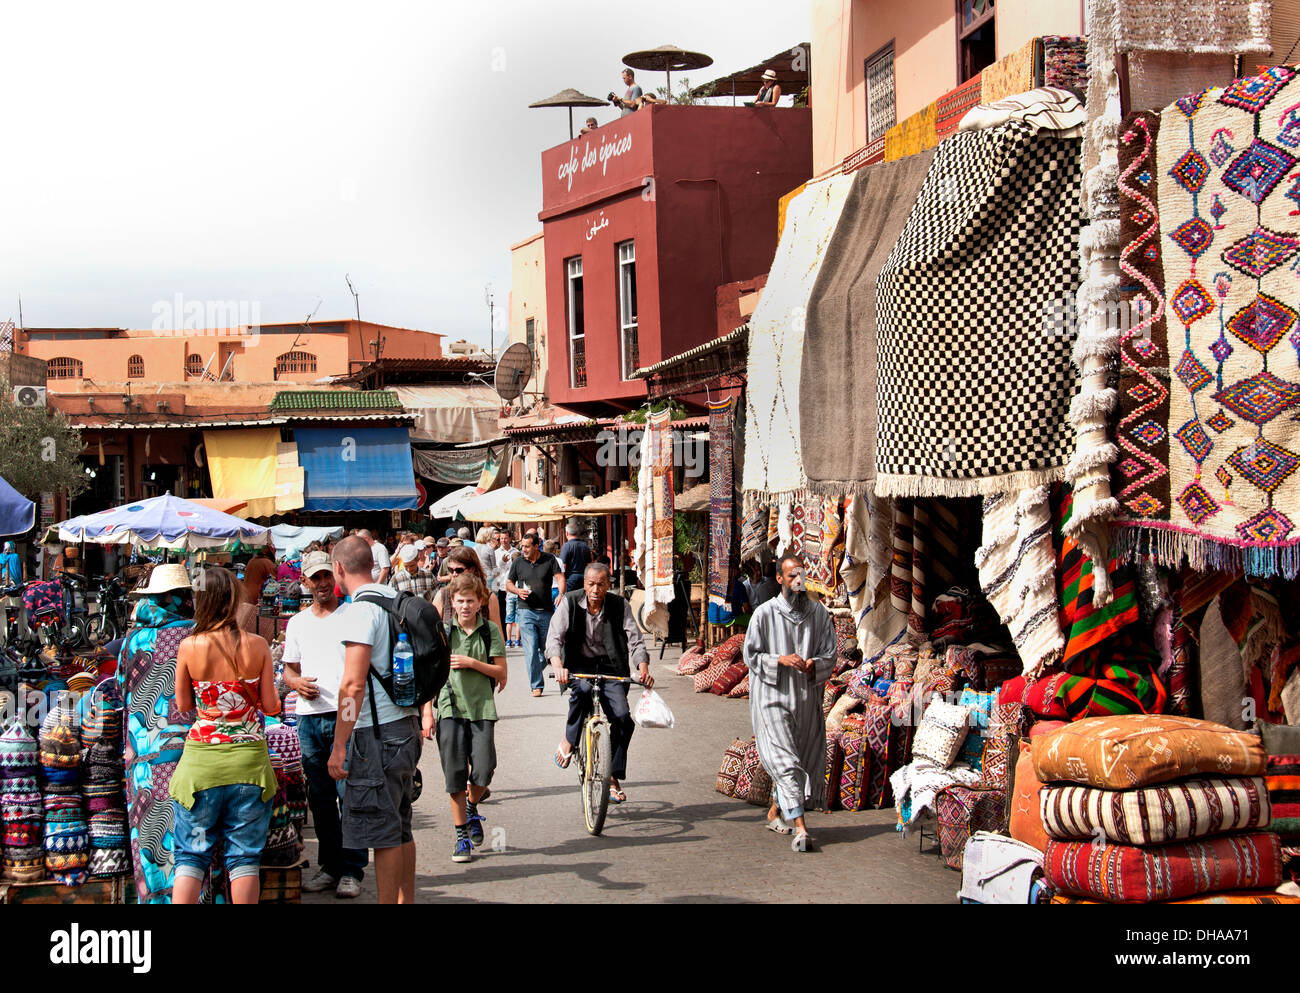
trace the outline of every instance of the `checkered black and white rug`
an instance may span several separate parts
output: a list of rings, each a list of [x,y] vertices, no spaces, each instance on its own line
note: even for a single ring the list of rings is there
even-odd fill
[[[1070,356],[1076,334],[1073,303],[1080,281],[1078,243],[1081,221],[1079,138],[1062,138],[1013,122],[998,128],[959,133],[941,144],[909,220],[878,280],[879,422],[876,492],[882,496],[971,496],[1020,490],[1060,478],[1072,452],[1073,435],[1066,418],[1078,381]]]

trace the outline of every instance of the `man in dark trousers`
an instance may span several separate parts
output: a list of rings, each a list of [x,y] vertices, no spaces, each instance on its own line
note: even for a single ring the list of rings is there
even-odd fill
[[[610,593],[610,574],[607,566],[594,562],[586,567],[582,588],[562,597],[551,622],[545,650],[561,686],[569,682],[569,671],[628,678],[632,664],[637,667],[637,678],[647,689],[653,686],[646,646],[629,605],[623,598]],[[605,682],[600,691],[601,706],[610,722],[612,759],[610,800],[618,804],[627,799],[620,782],[625,778],[629,742],[635,727],[627,700],[628,682]],[[577,746],[590,702],[591,685],[589,680],[575,679],[571,689],[564,741],[556,748],[555,763],[567,769]]]
[[[571,521],[566,524],[566,541],[560,549],[559,557],[563,567],[567,590],[576,590],[583,585],[585,570],[594,559],[587,543],[579,537],[579,527],[575,522]]]

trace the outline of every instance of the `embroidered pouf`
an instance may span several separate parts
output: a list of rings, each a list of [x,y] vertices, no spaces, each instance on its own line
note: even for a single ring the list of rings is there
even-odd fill
[[[843,769],[844,753],[839,730],[827,729],[825,733],[826,745],[825,809],[829,811],[840,809],[839,798],[839,785]]]
[[[1282,882],[1282,851],[1277,836],[1262,831],[1145,848],[1080,841],[1048,841],[1043,868],[1051,885],[1057,892],[1115,903],[1144,903],[1183,899],[1213,892],[1249,889],[1273,890]]]
[[[735,795],[736,782],[742,768],[744,752],[747,744],[745,740],[737,738],[725,750],[720,769],[716,779],[715,790],[721,794],[730,797]]]
[[[842,770],[838,782],[839,804],[846,811],[860,811],[869,807],[868,794],[871,766],[871,759],[866,742],[865,719],[862,715],[851,715],[843,724],[839,738],[843,756]]]
[[[1072,784],[1046,785],[1040,793],[1041,822],[1049,836],[1059,839],[1094,839],[1100,837],[1117,844],[1148,845],[1268,827],[1272,816],[1269,795],[1263,777],[1203,777],[1129,790],[1105,790]]]
[[[1167,715],[1137,715],[1089,718],[1071,723],[1036,741],[1033,753],[1039,779],[1043,782],[1065,781],[1109,789],[1127,789],[1199,774],[1257,777],[1265,774],[1266,755],[1259,737],[1210,722]]]
[[[997,831],[1003,823],[1006,796],[998,790],[978,790],[956,785],[942,790],[934,802],[941,850],[945,863],[951,868],[958,870],[962,869],[965,847],[969,838],[979,831]]]
[[[767,806],[770,802],[773,789],[772,780],[763,767],[759,758],[756,739],[751,738],[746,744],[742,754],[741,769],[737,777],[735,797],[757,806]]]

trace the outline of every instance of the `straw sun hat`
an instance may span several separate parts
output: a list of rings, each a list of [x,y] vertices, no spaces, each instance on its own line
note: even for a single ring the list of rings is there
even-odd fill
[[[158,565],[153,568],[146,584],[131,591],[133,596],[141,596],[181,590],[191,590],[192,586],[184,564],[174,563]]]

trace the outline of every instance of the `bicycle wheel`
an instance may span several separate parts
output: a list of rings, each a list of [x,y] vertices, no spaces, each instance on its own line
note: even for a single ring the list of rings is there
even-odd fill
[[[584,735],[586,739],[585,766],[582,788],[584,815],[588,832],[593,835],[600,835],[608,808],[611,768],[611,744],[608,724],[601,720],[591,720],[586,725]]]

